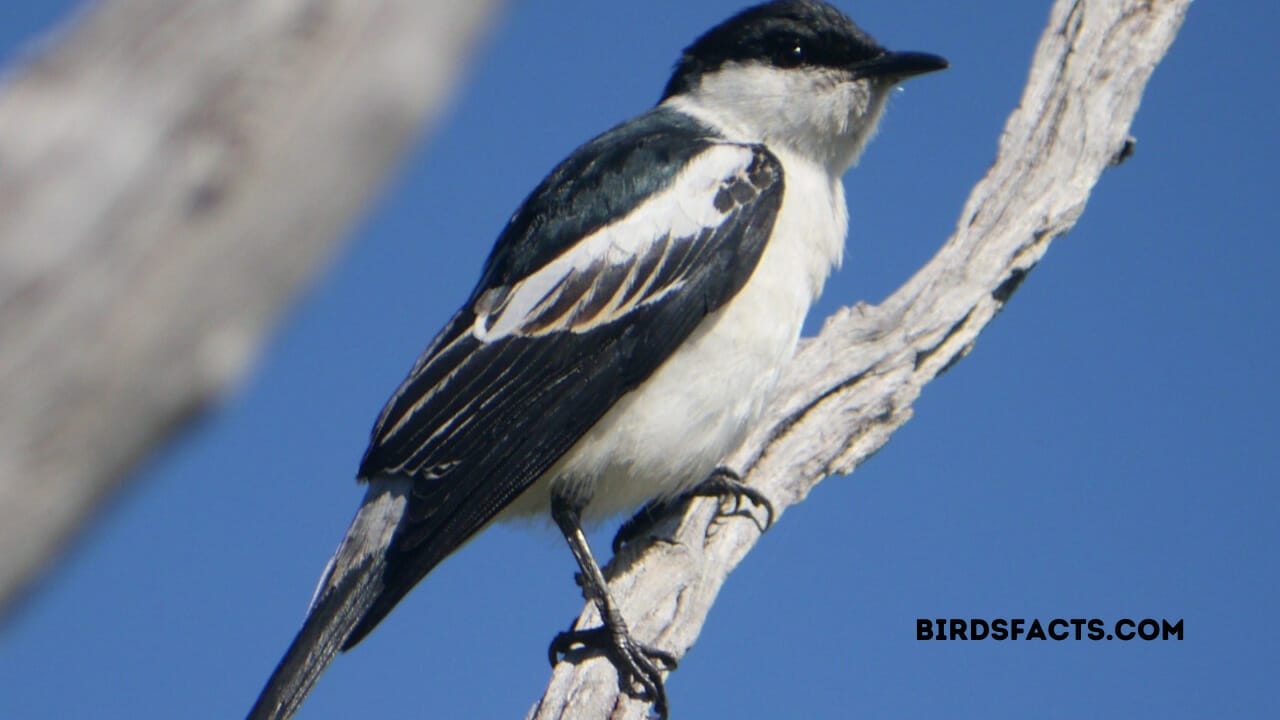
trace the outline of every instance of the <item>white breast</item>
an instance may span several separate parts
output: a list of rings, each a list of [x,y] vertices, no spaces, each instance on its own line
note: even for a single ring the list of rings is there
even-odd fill
[[[753,275],[736,297],[697,327],[688,339],[640,388],[624,396],[546,475],[504,511],[502,518],[548,513],[551,483],[562,483],[588,502],[584,519],[597,520],[634,509],[653,498],[675,495],[700,481],[740,443],[770,397],[782,369],[794,353],[805,316],[833,267],[839,265],[848,222],[842,185],[822,169],[800,157],[778,154],[784,170],[785,196],[772,236]]]

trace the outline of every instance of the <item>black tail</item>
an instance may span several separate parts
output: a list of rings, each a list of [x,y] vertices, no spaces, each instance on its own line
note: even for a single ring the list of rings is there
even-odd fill
[[[275,670],[248,716],[249,720],[286,720],[294,715],[320,675],[332,661],[351,631],[377,596],[380,588],[380,563],[370,559],[348,575],[313,607],[304,624]]]
[[[407,481],[375,482],[320,582],[315,600],[301,629],[277,667],[248,715],[248,720],[286,720],[295,714],[320,676],[346,642],[352,631],[382,593],[386,550],[403,513],[408,486]]]

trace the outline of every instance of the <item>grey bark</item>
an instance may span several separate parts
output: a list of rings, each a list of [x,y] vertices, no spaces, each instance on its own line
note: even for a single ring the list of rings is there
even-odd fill
[[[29,51],[0,87],[0,614],[18,596],[99,503],[144,457],[242,374],[277,315],[302,284],[322,267],[357,214],[395,165],[424,123],[442,105],[492,7],[492,0],[106,0],[83,11],[58,33]]]
[[[1191,0],[1058,0],[1037,49],[1021,103],[1006,123],[995,164],[973,190],[953,235],[931,261],[880,306],[856,305],[830,316],[818,337],[806,343],[790,368],[766,421],[728,463],[770,497],[780,517],[825,477],[848,473],[879,449],[912,414],[911,407],[924,385],[963,357],[1056,238],[1073,227],[1102,171],[1132,150],[1128,132],[1147,81],[1180,27]],[[654,533],[663,540],[624,550],[607,569],[611,589],[636,638],[682,657],[693,644],[726,577],[762,536],[756,524],[737,517],[716,519],[715,501],[694,502],[682,518],[673,518]],[[557,665],[543,699],[529,712],[532,718],[642,718],[649,706],[620,692],[614,667],[598,656]],[[589,602],[578,620],[579,628],[599,625],[598,617]]]

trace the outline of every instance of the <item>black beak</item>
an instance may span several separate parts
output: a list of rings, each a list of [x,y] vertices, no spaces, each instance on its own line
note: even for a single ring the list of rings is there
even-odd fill
[[[927,53],[915,52],[886,52],[878,57],[853,65],[852,70],[858,77],[869,78],[873,77],[896,81],[927,73],[945,69],[950,66],[947,60],[939,56]]]

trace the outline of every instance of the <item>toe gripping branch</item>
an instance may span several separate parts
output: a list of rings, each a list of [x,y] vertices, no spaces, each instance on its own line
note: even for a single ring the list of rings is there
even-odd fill
[[[557,494],[552,495],[552,516],[568,543],[580,568],[579,582],[587,599],[595,603],[603,622],[601,626],[584,630],[574,629],[559,633],[550,644],[547,655],[552,666],[576,652],[594,651],[604,654],[617,669],[620,689],[635,697],[652,703],[653,714],[663,720],[669,714],[663,674],[677,668],[677,660],[673,654],[634,640],[608,589],[603,573],[594,558],[582,530],[580,517],[581,505]],[[711,497],[733,502],[728,511],[721,507],[722,516],[741,513],[744,499],[765,510],[767,517],[760,531],[767,531],[775,518],[774,507],[763,493],[744,484],[737,473],[725,467],[718,467],[701,483],[682,495],[669,501],[649,503],[622,526],[612,542],[615,553],[625,545],[650,532],[660,518],[696,497]]]
[[[612,542],[612,549],[616,555],[623,547],[648,534],[663,517],[698,497],[710,497],[733,502],[729,509],[721,508],[720,515],[736,515],[744,511],[742,506],[744,499],[765,510],[766,518],[760,529],[762,534],[772,526],[775,516],[773,505],[762,492],[744,483],[738,472],[723,466],[714,469],[706,479],[688,491],[670,500],[651,502],[643,507],[620,527]]]
[[[552,495],[552,516],[565,537],[579,565],[584,595],[596,605],[603,622],[602,626],[584,630],[573,629],[558,634],[549,646],[549,659],[553,667],[562,658],[576,651],[596,650],[608,657],[618,672],[619,686],[629,694],[652,703],[654,716],[667,718],[668,706],[663,673],[676,669],[677,661],[673,654],[634,640],[608,589],[603,573],[593,557],[581,527],[580,508],[561,496]]]

